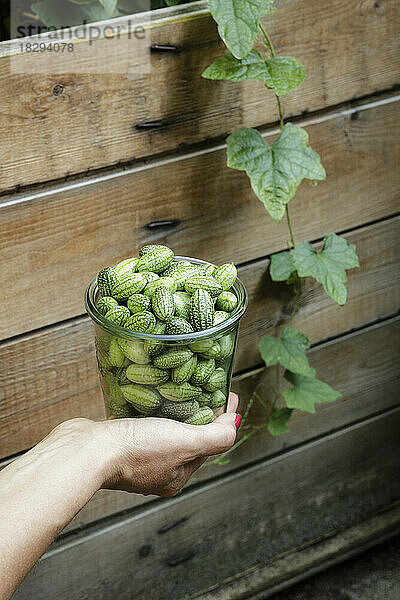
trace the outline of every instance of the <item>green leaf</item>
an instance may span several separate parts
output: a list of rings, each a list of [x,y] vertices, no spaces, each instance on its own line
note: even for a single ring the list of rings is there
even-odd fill
[[[32,4],[31,9],[47,27],[52,27],[59,28],[71,26],[80,25],[85,21],[89,23],[108,19],[110,16],[115,17],[121,15],[116,8],[111,15],[97,2],[86,5],[68,2],[54,2],[54,0],[43,0],[43,1]]]
[[[329,235],[325,238],[321,252],[319,253],[314,249],[310,243],[304,242],[297,245],[291,252],[294,264],[300,277],[312,277],[322,284],[327,294],[340,305],[345,305],[347,297],[347,292],[345,284],[347,279],[346,274],[346,270],[360,266],[355,250],[355,246],[344,239],[333,233]]]
[[[325,170],[321,164],[319,156],[308,146],[308,135],[303,129],[287,122],[278,138],[270,147],[264,140],[259,132],[255,129],[241,128],[232,133],[227,139],[228,166],[240,170],[245,170],[250,179],[251,185],[253,190],[273,219],[278,223],[282,218],[285,211],[285,205],[291,200],[303,178],[314,179],[325,179]]]
[[[266,86],[275,90],[276,94],[279,96],[290,92],[298,87],[303,82],[306,77],[306,72],[302,63],[294,57],[282,56],[270,59],[266,61],[266,65],[268,72],[268,78],[265,79]]]
[[[267,428],[270,434],[274,436],[278,436],[287,433],[289,430],[287,423],[290,418],[292,413],[292,409],[286,408],[273,408],[270,414],[268,419]]]
[[[117,8],[118,0],[99,0],[100,4],[102,5],[106,12],[110,17],[112,17],[115,10]]]
[[[296,273],[296,268],[294,264],[293,259],[289,251],[286,251],[271,255],[270,272],[270,276],[273,281],[284,281],[288,280],[293,273]]]
[[[209,0],[209,8],[211,13],[218,26],[218,31],[220,36],[232,54],[237,58],[243,58],[247,56],[252,49],[258,30],[259,19],[266,14],[271,14],[275,10],[271,5],[274,0]]]
[[[308,339],[303,333],[296,329],[289,327],[284,327],[280,338],[269,335],[263,336],[259,343],[259,350],[262,358],[267,366],[278,364],[295,373],[306,375],[310,375],[311,370],[304,350],[309,349],[310,343]]]
[[[244,59],[237,59],[231,54],[223,56],[218,58],[202,73],[202,77],[214,80],[228,80],[237,82],[249,79],[257,79],[265,81],[268,74],[265,61],[257,50],[252,50]]]
[[[306,77],[306,73],[303,65],[297,59],[290,57],[281,57],[265,60],[257,50],[253,50],[244,58],[238,59],[231,54],[217,58],[202,74],[204,78],[216,80],[228,80],[236,82],[252,79],[262,80],[268,88],[274,89],[277,95],[281,95],[289,92],[298,87]]]
[[[313,377],[304,376],[286,371],[285,377],[294,387],[287,389],[282,392],[288,408],[301,410],[306,412],[315,413],[315,404],[318,403],[334,401],[339,398],[341,394],[332,389],[329,385]]]

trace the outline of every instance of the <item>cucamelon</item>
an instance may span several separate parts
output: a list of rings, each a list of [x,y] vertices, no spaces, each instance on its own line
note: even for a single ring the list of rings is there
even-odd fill
[[[219,366],[213,373],[206,384],[203,385],[204,389],[208,391],[213,392],[225,386],[227,382],[227,375],[224,369]]]
[[[212,277],[199,275],[195,275],[195,276],[188,278],[185,283],[185,289],[188,293],[193,294],[196,290],[200,289],[205,290],[209,293],[211,297],[215,297],[219,295],[222,291],[220,284]]]
[[[182,334],[193,333],[193,328],[190,323],[186,320],[180,317],[173,317],[167,321],[166,326],[165,333],[172,335],[178,335]]]
[[[125,323],[124,327],[133,331],[143,333],[152,333],[156,325],[156,319],[152,312],[146,311],[142,311],[136,313],[129,317]]]
[[[190,359],[186,361],[177,367],[171,370],[171,378],[174,383],[182,383],[189,380],[193,374],[196,368],[197,362],[197,355],[193,355]]]
[[[213,301],[208,291],[201,289],[196,289],[191,297],[190,310],[190,322],[196,331],[202,331],[208,329],[213,325],[214,309]]]
[[[232,286],[236,280],[237,276],[237,269],[233,263],[226,263],[216,269],[213,274],[214,279],[216,279],[220,285],[223,291],[229,290]]]
[[[232,312],[236,308],[238,300],[234,293],[228,291],[224,291],[217,297],[216,306],[218,310],[228,312]]]
[[[133,406],[129,404],[124,400],[123,402],[116,401],[111,398],[109,401],[109,411],[114,417],[119,418],[130,418],[134,416],[135,412]]]
[[[144,350],[148,353],[153,357],[163,351],[164,347],[163,343],[157,340],[148,339],[144,343]],[[160,321],[157,321],[155,326],[152,332],[152,335],[163,335],[165,332],[166,324]]]
[[[117,280],[117,276],[115,272],[112,267],[105,267],[98,273],[97,278],[97,284],[99,292],[101,296],[112,296],[111,291],[113,286]]]
[[[175,315],[184,319],[187,320],[190,318],[190,308],[191,296],[186,292],[178,291],[173,294],[175,309]]]
[[[130,360],[138,364],[148,364],[150,361],[150,355],[144,348],[144,343],[139,341],[133,340],[129,340],[121,338],[118,338],[118,344],[125,356]]]
[[[165,370],[161,369],[149,364],[146,365],[132,364],[126,369],[126,376],[131,382],[139,384],[150,385],[158,385],[165,382],[169,379],[169,372]]]
[[[218,341],[220,348],[220,353],[219,360],[224,360],[228,357],[233,353],[234,345],[234,337],[231,333],[219,339]]]
[[[113,298],[109,296],[103,296],[105,297],[101,297],[97,303],[97,308],[99,312],[103,315],[106,315],[107,312],[113,308],[119,306],[117,301]]]
[[[211,376],[215,370],[215,360],[211,358],[212,359],[204,359],[200,358],[197,363],[197,365],[190,380],[194,385],[202,385],[208,382]]]
[[[158,355],[153,358],[153,364],[160,368],[167,368],[165,369],[175,368],[181,365],[192,357],[193,353],[189,348],[185,347],[172,347],[168,348]]]
[[[162,417],[168,418],[180,421],[184,421],[194,415],[199,409],[199,403],[195,400],[178,402],[174,401],[164,400],[157,414]]]
[[[127,303],[127,307],[132,314],[143,311],[148,311],[151,307],[151,302],[150,298],[144,295],[139,293],[135,293],[128,298]]]
[[[207,349],[203,352],[200,353],[203,358],[213,358],[217,360],[220,360],[221,356],[221,349],[218,342],[214,342],[212,346]]]
[[[136,271],[136,267],[139,260],[139,258],[129,258],[122,261],[115,266],[113,268],[116,274],[119,276],[126,274],[131,274],[135,272]]]
[[[157,318],[162,321],[166,321],[172,317],[175,310],[175,306],[173,294],[171,290],[165,287],[157,288],[152,297],[152,307],[153,311]]]
[[[162,287],[170,289],[173,293],[177,288],[176,282],[170,277],[160,277],[155,280],[150,281],[146,286],[143,291],[144,295],[150,298],[152,297],[157,289]]]
[[[117,306],[112,308],[106,313],[105,318],[117,324],[118,325],[123,326],[127,320],[130,316],[130,312],[125,306]]]
[[[153,244],[154,245],[146,245],[141,247],[139,251],[139,257],[142,257],[149,253],[153,252],[154,251],[167,248],[169,250],[166,246]]]
[[[206,264],[202,264],[199,269],[199,274],[207,276],[213,276],[216,268],[213,264],[209,263],[204,263]]]
[[[200,406],[210,406],[210,405],[212,401],[212,393],[203,390],[201,395],[197,397],[196,396],[196,400]]]
[[[230,316],[229,313],[228,313],[224,311],[215,311],[214,315],[214,319],[213,324],[214,326],[226,320]]]
[[[147,271],[151,271],[157,273],[159,273],[166,269],[169,266],[173,259],[174,255],[173,251],[168,248],[164,246],[159,246],[149,250],[143,255],[142,255],[137,264],[137,272]],[[144,251],[142,247],[141,252]]]
[[[160,394],[165,398],[169,400],[176,401],[180,401],[192,399],[197,396],[201,395],[202,391],[200,387],[194,386],[188,382],[185,382],[178,384],[171,381],[164,383],[157,388]]]
[[[111,339],[109,346],[108,357],[109,363],[113,366],[120,368],[124,365],[125,356],[120,347],[118,343],[118,338],[115,337]]]
[[[121,386],[121,388],[124,398],[139,412],[146,415],[154,414],[161,404],[161,398],[157,392],[149,388],[147,388],[141,385],[133,384]]]
[[[140,292],[143,290],[146,284],[146,278],[140,273],[126,273],[117,278],[117,280],[114,284],[111,289],[110,295],[119,301],[124,301],[128,299],[132,294]]]
[[[184,421],[185,423],[195,425],[204,425],[212,422],[215,418],[215,416],[212,409],[208,407],[202,407],[193,415]]]
[[[208,406],[212,409],[215,410],[223,406],[226,402],[226,395],[219,389],[218,389],[211,394],[211,398],[209,404],[208,402]]]

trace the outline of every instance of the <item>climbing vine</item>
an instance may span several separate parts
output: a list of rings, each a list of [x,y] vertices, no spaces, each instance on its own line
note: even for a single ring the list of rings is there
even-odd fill
[[[310,146],[307,132],[303,128],[285,121],[281,97],[297,88],[306,78],[305,68],[299,60],[290,56],[278,56],[271,39],[260,18],[275,13],[272,0],[209,0],[210,11],[217,24],[219,34],[229,52],[215,60],[202,74],[205,79],[239,82],[252,79],[260,80],[275,96],[281,133],[270,146],[256,129],[241,127],[227,137],[227,165],[234,169],[245,171],[249,178],[252,189],[274,221],[278,223],[285,217],[288,228],[288,250],[272,255],[269,268],[270,278],[276,282],[285,282],[293,288],[295,298],[291,314],[276,336],[264,334],[259,343],[259,350],[265,365],[276,369],[276,382],[271,388],[271,401],[267,402],[261,397],[258,386],[254,392],[244,416],[243,436],[233,449],[265,427],[273,436],[288,432],[288,422],[294,409],[314,413],[316,403],[335,401],[340,395],[327,384],[317,379],[315,370],[310,366],[306,352],[310,345],[308,338],[299,330],[291,327],[291,322],[298,310],[304,293],[304,280],[310,276],[319,282],[330,297],[341,306],[346,303],[346,270],[360,266],[354,246],[333,232],[325,238],[318,252],[310,243],[296,241],[290,215],[289,204],[303,179],[316,181],[325,179],[326,175],[319,156]],[[258,425],[247,425],[246,420],[255,401],[260,403],[266,414],[265,422]],[[228,460],[225,454],[215,462],[223,463]]]

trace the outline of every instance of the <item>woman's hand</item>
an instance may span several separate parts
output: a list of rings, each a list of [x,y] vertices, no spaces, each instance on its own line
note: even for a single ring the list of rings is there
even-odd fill
[[[169,497],[177,494],[191,476],[209,456],[226,451],[233,445],[236,435],[237,416],[235,412],[237,408],[238,400],[237,396],[231,392],[228,405],[228,412],[221,415],[212,423],[202,426],[189,425],[166,419],[153,418],[112,420],[95,424],[95,434],[98,438],[98,448],[103,454],[103,462],[105,466],[103,487],[123,490],[147,495],[152,494]]]

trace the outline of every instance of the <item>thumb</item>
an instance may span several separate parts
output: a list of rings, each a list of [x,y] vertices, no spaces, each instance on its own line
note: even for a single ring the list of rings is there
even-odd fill
[[[236,429],[235,425],[236,413],[224,413],[211,423],[206,425],[190,426],[196,429],[193,432],[195,439],[194,438],[193,458],[205,456],[210,456],[222,453],[229,449],[234,444],[236,437]]]

